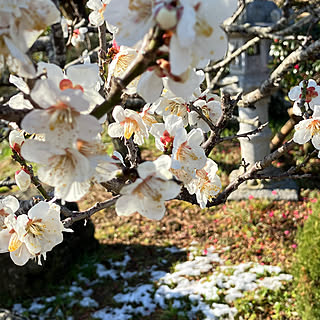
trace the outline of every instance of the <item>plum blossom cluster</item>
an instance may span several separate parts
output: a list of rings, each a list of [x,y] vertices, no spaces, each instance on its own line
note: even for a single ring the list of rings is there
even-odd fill
[[[304,81],[301,81],[298,86],[293,87],[289,92],[288,95],[290,100],[294,101],[293,108],[293,113],[298,116],[302,116],[302,112],[301,107],[306,109],[307,110],[314,110],[314,106],[316,105],[320,105],[320,86],[318,86],[315,80],[311,79],[310,78],[307,82],[306,88],[304,105],[300,106],[303,94]]]
[[[52,1],[48,0],[2,0],[0,4],[0,66],[4,65],[8,65],[13,71],[17,72],[22,76],[31,77],[35,75],[35,70],[33,65],[26,53],[38,37],[44,30],[49,25],[56,23],[60,21],[60,13]]]
[[[36,259],[41,266],[41,257],[46,258],[46,253],[51,250],[57,245],[63,241],[63,231],[72,232],[72,229],[65,229],[60,219],[60,208],[58,205],[41,201],[31,208],[27,214],[16,215],[15,213],[19,208],[19,202],[14,196],[8,196],[0,201],[0,253],[10,252],[10,256],[14,263],[20,266],[25,265],[29,259]]]
[[[305,93],[303,93],[304,87],[304,81],[301,81],[299,85],[292,88],[289,92],[289,98],[294,101],[293,110],[294,114],[301,116],[303,115],[303,111],[307,111],[308,114],[311,113],[313,114],[307,118],[306,118],[295,125],[295,132],[293,138],[294,141],[299,144],[304,144],[311,141],[313,145],[319,152],[318,156],[320,159],[320,86],[318,86],[315,80],[309,79],[305,87]],[[304,100],[304,105],[301,107],[301,103],[303,95],[305,95]]]
[[[96,118],[88,114],[95,105],[104,101],[98,92],[99,84],[98,66],[94,64],[86,64],[73,66],[67,69],[65,73],[56,65],[43,63],[38,64],[38,74],[46,73],[45,77],[37,81],[30,93],[31,99],[40,107],[29,112],[21,124],[21,128],[30,134],[35,134],[35,138],[26,140],[21,147],[21,156],[25,159],[39,164],[38,175],[41,181],[55,188],[55,196],[65,201],[77,201],[89,190],[91,182],[98,182],[110,180],[116,176],[118,168],[107,154],[101,140],[100,133],[102,129],[101,125]]]
[[[152,105],[146,104],[142,113],[116,106],[113,111],[114,123],[109,124],[108,132],[111,137],[118,137],[128,139],[132,138],[136,144],[141,145],[150,133],[155,139],[155,144],[158,149],[168,155],[158,159],[160,164],[166,166],[167,176],[182,182],[191,195],[195,194],[198,202],[202,208],[206,207],[208,201],[212,200],[221,191],[221,181],[217,174],[218,168],[214,161],[206,157],[204,150],[201,146],[208,124],[196,113],[191,113],[189,108],[192,102],[187,103],[183,98],[177,97],[166,89],[162,96]],[[164,179],[157,179],[157,188],[153,181],[158,174],[156,169],[160,168],[156,159],[152,165],[155,169],[151,169],[151,164],[142,163],[138,168],[139,179],[121,190],[122,197],[118,200],[116,208],[119,215],[127,215],[136,211],[149,218],[160,219],[164,213],[164,200],[168,200],[177,196],[179,192],[175,182],[169,182],[173,187],[169,195],[166,191],[169,187]],[[222,115],[220,100],[217,95],[212,95],[207,92],[200,93],[198,88],[198,97],[193,96],[193,104],[199,106],[207,120],[214,123]],[[193,128],[188,132],[184,126],[198,124],[198,128]],[[150,169],[149,176],[142,168]],[[128,205],[127,210],[124,203]],[[158,122],[162,118],[163,122]],[[160,210],[161,214],[156,214]],[[143,192],[138,191],[142,188]]]
[[[105,21],[108,30],[114,35],[114,39],[119,46],[116,50],[116,60],[121,56],[120,62],[114,62],[126,67],[135,59],[137,49],[143,49],[144,38],[150,29],[156,26],[163,30],[164,45],[160,48],[164,57],[158,59],[140,78],[135,80],[138,84],[136,90],[147,102],[152,103],[160,96],[162,89],[166,86],[178,96],[187,99],[192,95],[194,90],[204,79],[204,73],[195,69],[205,66],[211,60],[217,60],[223,57],[227,48],[227,37],[219,25],[235,11],[237,4],[236,0],[221,0],[217,1],[205,0],[196,1],[190,0],[185,1],[151,0],[89,0],[86,5],[93,10],[89,17],[90,22],[96,26],[101,26]]]

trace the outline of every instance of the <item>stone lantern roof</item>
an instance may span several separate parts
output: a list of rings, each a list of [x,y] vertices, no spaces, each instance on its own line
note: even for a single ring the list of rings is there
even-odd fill
[[[235,22],[237,24],[249,24],[253,26],[267,26],[275,24],[282,16],[282,12],[274,2],[269,0],[255,0],[247,3],[246,7],[244,10]]]

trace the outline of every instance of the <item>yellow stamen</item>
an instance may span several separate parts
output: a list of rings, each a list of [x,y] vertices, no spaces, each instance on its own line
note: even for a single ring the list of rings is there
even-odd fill
[[[30,220],[27,225],[26,231],[31,234],[35,236],[39,236],[43,234],[43,233],[46,228],[45,224],[42,223],[42,219],[38,219],[36,220]]]
[[[200,19],[198,20],[197,20],[194,27],[197,34],[205,37],[210,37],[214,30],[213,29],[204,19]]]
[[[315,119],[310,122],[311,123],[307,126],[307,130],[308,128],[311,132],[312,137],[313,136],[320,133],[320,120]]]
[[[12,233],[9,243],[8,249],[10,253],[11,252],[12,252],[18,249],[22,244],[22,243],[18,238],[18,236],[16,232],[15,232],[13,233]]]
[[[190,160],[190,159],[195,161],[199,159],[192,150],[192,148],[186,144],[188,143],[186,142],[185,142],[179,146],[177,153],[177,157],[178,161],[180,159],[183,161]]]
[[[139,131],[140,129],[138,124],[137,121],[130,118],[127,118],[122,122],[119,124],[124,125],[124,136],[126,139],[130,139],[133,133]]]

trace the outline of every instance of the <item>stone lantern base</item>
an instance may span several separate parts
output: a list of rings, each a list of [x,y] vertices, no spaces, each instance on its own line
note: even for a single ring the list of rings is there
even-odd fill
[[[250,180],[240,185],[238,189],[231,193],[227,200],[246,200],[251,198],[262,199],[276,200],[299,201],[299,189],[297,185],[293,180],[288,178],[289,179],[275,180]],[[274,167],[270,167],[261,172],[266,174],[275,176],[281,174],[281,170]],[[243,173],[243,168],[236,170],[232,171],[229,177],[230,181],[233,181],[239,175]]]

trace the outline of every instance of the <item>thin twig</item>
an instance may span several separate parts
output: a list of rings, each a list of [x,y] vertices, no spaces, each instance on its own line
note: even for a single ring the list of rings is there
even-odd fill
[[[99,51],[98,55],[99,63],[99,67],[101,75],[105,74],[104,73],[104,69],[103,66],[104,66],[107,48],[106,33],[106,25],[104,22],[102,25],[98,27],[99,41]]]
[[[229,94],[225,93],[222,93],[221,102],[222,111],[222,115],[215,126],[214,130],[211,130],[210,135],[207,141],[206,141],[201,145],[204,149],[207,156],[209,155],[211,151],[214,147],[219,141],[221,136],[222,131],[225,127],[227,123],[232,117],[233,111],[237,105],[239,100],[241,99],[241,94],[238,95],[235,100],[231,99]]]
[[[65,219],[61,221],[64,225],[64,227],[68,227],[71,226],[74,222],[87,219],[97,212],[102,210],[108,208],[114,204],[120,196],[120,195],[114,197],[103,202],[99,202],[89,209],[85,211],[71,211],[64,207],[61,208],[61,211],[64,215],[69,216]]]
[[[206,122],[206,123],[212,131],[216,131],[217,128],[216,125],[213,124],[211,120],[206,117],[203,113],[201,108],[193,105],[194,104],[191,104],[188,106],[190,111],[192,111],[196,112],[199,116],[199,118]]]
[[[81,56],[80,57],[72,61],[65,66],[65,69],[71,66],[80,63],[78,62],[83,62],[85,57]],[[98,47],[95,48],[88,52],[88,55],[89,57],[95,53],[97,53],[98,52],[100,48]]]
[[[251,39],[248,41],[243,45],[234,51],[223,60],[215,64],[204,69],[205,72],[217,70],[221,68],[226,66],[228,64],[243,52],[260,41],[262,39],[259,37],[253,37],[255,38]]]
[[[263,124],[262,124],[257,128],[251,131],[244,133],[231,136],[225,137],[220,137],[219,143],[225,141],[227,141],[240,138],[248,138],[250,141],[250,137],[248,136],[256,134],[262,131],[268,124],[268,122],[267,122]]]
[[[32,166],[27,164],[25,160],[17,151],[12,148],[13,149],[11,149],[13,153],[12,158],[14,160],[20,164],[22,168],[27,170],[32,182],[42,196],[47,200],[51,200],[51,198],[48,194],[44,188],[41,184],[39,180],[34,174]]]

